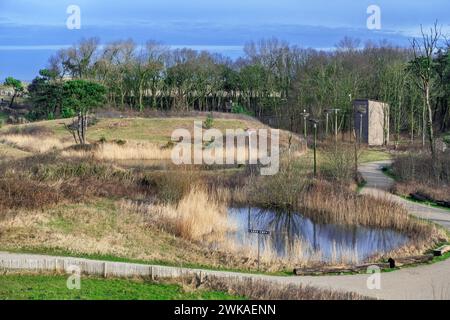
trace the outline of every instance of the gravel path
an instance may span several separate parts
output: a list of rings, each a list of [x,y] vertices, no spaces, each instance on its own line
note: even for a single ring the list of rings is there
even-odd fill
[[[194,272],[200,272],[204,275],[216,275],[224,277],[250,277],[254,279],[262,279],[284,284],[300,284],[338,291],[349,291],[380,299],[450,299],[450,258],[443,262],[411,268],[407,268],[392,272],[380,274],[381,289],[369,289],[367,285],[369,275],[362,274],[339,276],[297,276],[287,277],[256,275],[227,272],[188,269]],[[362,193],[383,197],[387,197],[404,205],[414,215],[431,220],[448,228],[450,227],[450,215],[447,211],[411,203],[401,198],[392,195],[387,192],[394,182],[380,171],[381,167],[390,163],[387,161],[365,164],[360,166],[360,170],[367,183]],[[0,263],[6,265],[10,261],[36,260],[47,266],[52,263],[58,263],[101,264],[106,262],[85,259],[25,254],[16,254],[0,252]],[[149,266],[126,263],[111,263],[111,268],[127,267],[131,269],[144,268],[148,271]],[[153,266],[156,268],[163,268],[168,272],[179,272],[181,268]]]

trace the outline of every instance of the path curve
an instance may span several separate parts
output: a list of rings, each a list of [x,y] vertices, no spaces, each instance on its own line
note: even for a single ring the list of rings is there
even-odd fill
[[[442,226],[448,230],[450,230],[450,210],[441,209],[413,202],[406,200],[389,192],[394,183],[393,179],[387,176],[382,172],[382,168],[392,164],[392,160],[384,160],[386,161],[381,161],[364,164],[359,167],[359,171],[367,183],[361,192],[362,194],[366,194],[374,196],[387,198],[402,205],[407,209],[409,213],[420,218],[432,221]]]
[[[285,277],[247,274],[239,273],[216,271],[185,269],[186,272],[197,272],[203,275],[213,275],[223,277],[240,277],[265,280],[283,284],[302,284],[330,290],[355,292],[363,295],[380,299],[450,299],[450,258],[445,261],[413,268],[407,268],[392,272],[381,274],[381,289],[369,290],[367,284],[369,275],[362,274],[338,276],[299,276]],[[401,198],[391,195],[388,191],[393,182],[390,178],[384,175],[381,171],[382,166],[388,165],[390,161],[385,161],[365,164],[360,166],[360,172],[368,183],[361,193],[382,197],[387,197],[405,206],[413,214],[422,218],[429,219],[449,229],[450,225],[450,213],[438,209],[409,202]],[[13,261],[19,264],[31,260],[39,262],[47,267],[51,264],[63,263],[63,265],[74,263],[81,265],[104,265],[108,264],[115,268],[128,268],[134,270],[142,269],[147,271],[151,268],[163,269],[164,272],[176,274],[181,268],[143,265],[129,263],[109,262],[75,258],[0,252],[0,265],[6,266]]]

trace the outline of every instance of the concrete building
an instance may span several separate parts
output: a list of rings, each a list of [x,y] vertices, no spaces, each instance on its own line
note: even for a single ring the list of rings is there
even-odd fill
[[[364,99],[359,100],[354,100],[353,104],[354,110],[354,122],[357,139],[361,139],[361,143],[367,144],[370,146],[380,146],[389,143],[389,104],[377,101]]]

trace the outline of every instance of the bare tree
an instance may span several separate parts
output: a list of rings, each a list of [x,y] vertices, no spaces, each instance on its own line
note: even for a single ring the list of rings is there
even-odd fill
[[[436,21],[430,29],[430,33],[426,33],[421,25],[421,29],[422,39],[413,38],[412,45],[414,59],[411,63],[411,69],[418,79],[417,83],[422,93],[424,100],[424,110],[427,114],[424,113],[424,117],[423,122],[427,121],[427,127],[430,149],[433,159],[435,159],[435,148],[433,126],[433,112],[430,95],[433,79],[433,58],[435,54],[442,36],[441,29]]]

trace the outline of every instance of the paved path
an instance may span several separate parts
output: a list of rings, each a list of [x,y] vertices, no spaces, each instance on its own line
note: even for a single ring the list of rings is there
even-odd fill
[[[186,269],[185,271],[219,276],[224,277],[232,277],[260,279],[283,284],[300,284],[338,291],[349,291],[376,298],[383,299],[450,299],[450,259],[443,262],[411,268],[406,268],[393,272],[381,274],[381,289],[369,290],[367,284],[369,275],[362,274],[339,276],[324,276],[284,277],[246,274],[227,272],[200,270]],[[392,196],[386,192],[392,184],[392,180],[385,176],[380,170],[381,166],[388,164],[386,161],[361,165],[360,170],[367,182],[367,186],[363,191],[363,193],[392,198],[411,209],[413,214],[424,218],[428,218],[448,228],[450,215],[446,211],[410,203],[400,198]],[[25,254],[15,254],[0,252],[0,263],[7,265],[8,261],[15,261],[22,265],[31,259],[40,262],[41,266],[47,267],[63,263],[63,265],[76,263],[84,266],[84,270],[98,270],[102,265],[105,270],[143,270],[156,269],[164,274],[174,274],[180,272],[180,268],[142,265],[126,263],[114,263],[108,262],[108,268],[105,262],[85,259]]]
[[[389,166],[392,162],[388,160],[384,161],[374,162],[361,165],[359,170],[367,183],[365,187],[362,191],[363,194],[368,194],[379,197],[385,197],[402,205],[407,209],[409,213],[418,217],[432,221],[444,227],[448,230],[450,230],[450,211],[416,203],[406,200],[389,192],[394,183],[393,179],[387,176],[381,171],[382,167]]]

